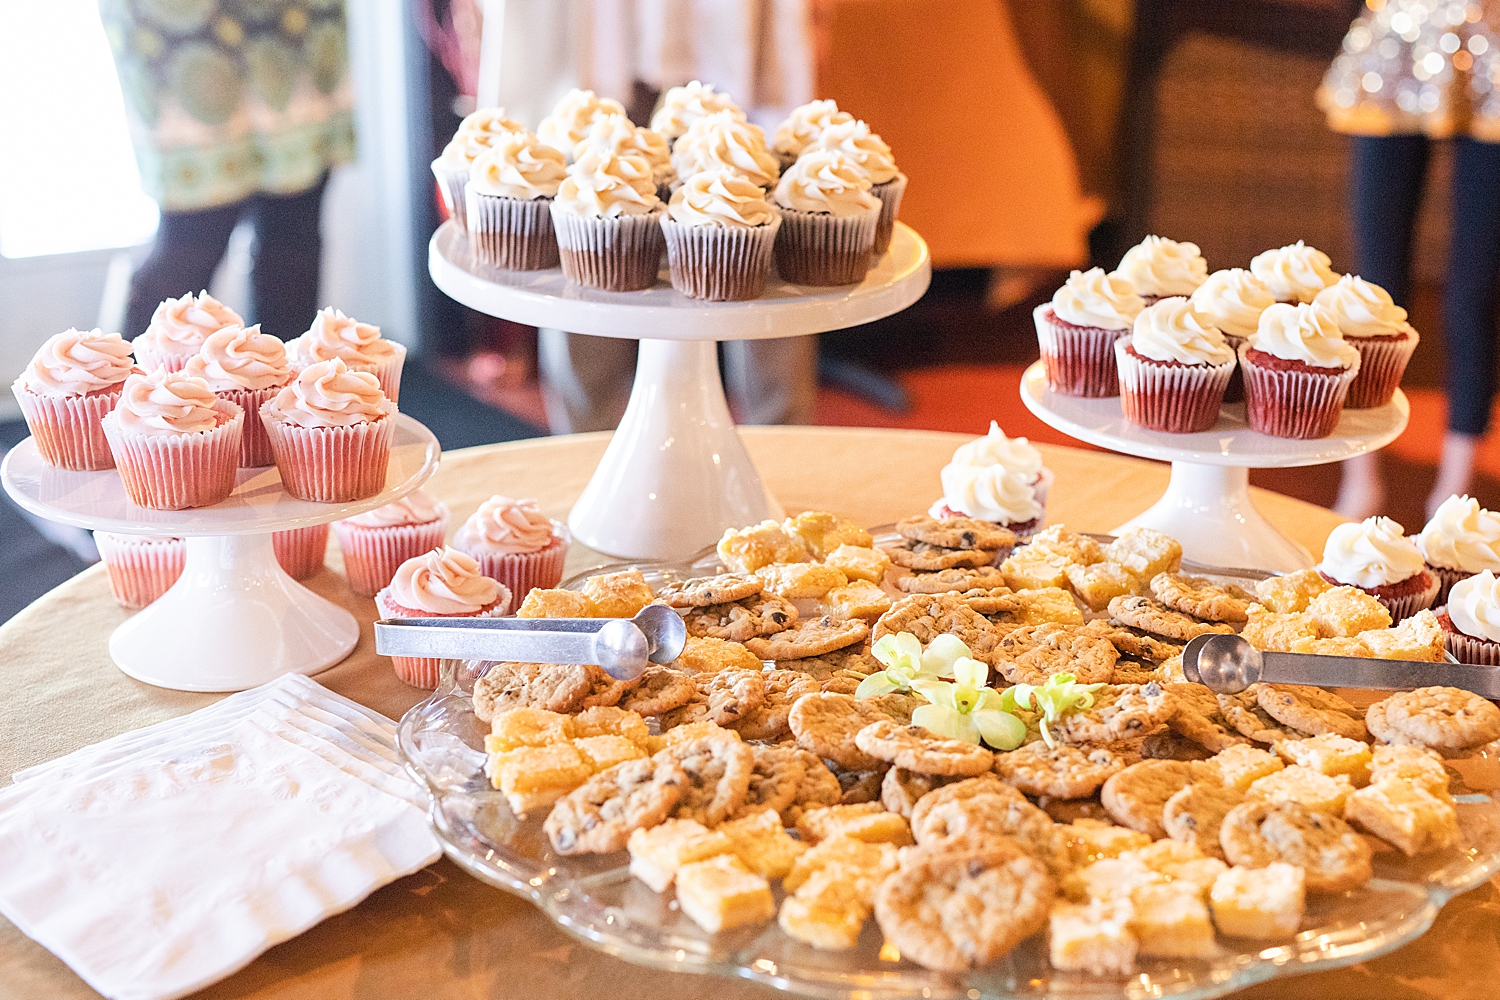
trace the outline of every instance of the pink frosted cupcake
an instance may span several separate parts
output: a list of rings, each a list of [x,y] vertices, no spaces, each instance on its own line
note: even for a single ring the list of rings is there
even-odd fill
[[[1315,296],[1314,303],[1332,313],[1344,339],[1361,353],[1359,374],[1350,385],[1344,407],[1356,409],[1380,407],[1390,402],[1420,339],[1416,330],[1408,323],[1406,310],[1396,305],[1384,289],[1357,276],[1347,274]]]
[[[244,321],[240,315],[204,291],[195,296],[190,293],[176,299],[168,299],[159,304],[147,329],[131,343],[141,368],[150,371],[163,366],[169,371],[179,371],[198,353],[208,336],[227,326],[243,327]]]
[[[1172,433],[1190,433],[1208,430],[1216,423],[1223,398],[1236,364],[1235,353],[1208,319],[1194,310],[1187,298],[1176,296],[1160,299],[1137,315],[1131,336],[1114,341],[1124,416],[1128,421],[1144,428]]]
[[[1035,308],[1034,318],[1048,389],[1061,394],[1084,397],[1105,397],[1119,395],[1119,380],[1113,342],[1128,334],[1144,303],[1129,282],[1095,267],[1087,271],[1074,271],[1050,301]]]
[[[1437,617],[1443,630],[1445,649],[1461,663],[1500,667],[1500,583],[1490,570],[1484,570],[1454,584],[1448,597],[1446,607],[1439,610]]]
[[[1433,605],[1440,606],[1447,601],[1450,590],[1460,581],[1483,571],[1500,572],[1500,514],[1483,508],[1472,497],[1454,495],[1443,501],[1416,539],[1417,548],[1422,554],[1428,570],[1439,578],[1440,588]]]
[[[235,489],[245,417],[241,406],[215,396],[203,379],[159,368],[152,373],[131,375],[125,382],[118,405],[103,419],[103,428],[130,501],[142,507],[171,510],[208,506],[224,501]]]
[[[297,498],[310,501],[343,503],[375,496],[385,487],[390,448],[393,439],[396,407],[385,397],[374,374],[350,371],[342,360],[320,361],[306,368],[260,410],[285,490]]]
[[[1223,335],[1225,340],[1237,356],[1239,348],[1257,331],[1260,315],[1276,301],[1267,285],[1246,269],[1233,268],[1212,272],[1189,298],[1195,310],[1206,317]],[[1225,402],[1240,402],[1245,399],[1242,372],[1236,367],[1224,396]]]
[[[498,494],[481,504],[477,511],[460,527],[453,540],[453,547],[477,560],[484,574],[504,584],[521,600],[534,588],[554,588],[561,580],[570,537],[565,525],[541,514],[536,499],[515,500]]]
[[[1177,241],[1149,234],[1142,242],[1131,248],[1124,254],[1113,275],[1128,281],[1147,306],[1167,297],[1192,295],[1208,276],[1207,264],[1196,244]]]
[[[259,324],[247,328],[236,326],[223,328],[208,337],[197,355],[189,359],[183,370],[186,374],[204,379],[215,394],[241,406],[247,415],[242,441],[240,465],[249,468],[270,466],[274,460],[266,430],[258,415],[262,404],[275,396],[293,377],[284,346],[278,338],[260,332]]]
[[[343,555],[346,576],[352,589],[361,595],[372,596],[389,584],[397,569],[407,560],[442,546],[449,518],[449,511],[446,505],[419,490],[396,502],[334,523],[333,527]]]
[[[1313,440],[1331,435],[1339,420],[1349,385],[1360,371],[1361,354],[1344,341],[1331,314],[1317,305],[1276,303],[1262,313],[1256,334],[1240,347],[1239,354],[1245,385],[1248,422],[1252,429],[1271,436]]]
[[[113,598],[118,605],[129,610],[138,610],[152,603],[172,586],[183,572],[187,547],[183,538],[118,534],[96,531],[92,534],[101,559],[105,565]]]
[[[809,148],[836,149],[845,154],[870,176],[871,184],[870,193],[881,201],[881,212],[876,231],[874,254],[878,258],[888,250],[899,209],[908,181],[907,176],[898,170],[890,147],[862,119],[844,123],[830,124],[821,130]]]
[[[962,517],[992,522],[1009,529],[1020,539],[1027,539],[1040,530],[1044,522],[1047,497],[1053,478],[1052,472],[1044,467],[1041,453],[1024,437],[1008,438],[993,420],[988,434],[958,447],[940,474],[944,494],[929,510],[929,515],[939,519]]]
[[[327,522],[319,525],[273,532],[272,539],[274,553],[282,569],[295,580],[306,580],[320,572],[324,566],[329,528]]]
[[[135,371],[130,346],[118,333],[105,335],[97,329],[87,333],[72,329],[49,337],[11,387],[43,459],[54,467],[78,471],[109,469],[115,464],[102,427],[103,417],[116,405],[126,379]]]
[[[287,344],[286,349],[294,371],[299,370],[320,362],[338,359],[352,372],[367,372],[375,375],[386,398],[393,404],[398,403],[399,391],[406,350],[403,345],[384,339],[381,335],[379,327],[358,321],[330,307],[319,311],[307,332]]]
[[[1406,536],[1400,524],[1387,517],[1371,517],[1360,523],[1344,523],[1334,528],[1326,541],[1322,560],[1317,569],[1325,580],[1337,586],[1353,586],[1374,597],[1387,607],[1396,623],[1432,607],[1440,588],[1439,579],[1426,569],[1423,556],[1412,539]]]
[[[380,619],[436,617],[472,618],[477,617],[501,617],[509,612],[512,597],[505,585],[481,573],[477,561],[462,553],[444,546],[408,560],[399,567],[389,585],[378,592],[374,599]],[[392,660],[398,677],[409,685],[426,689],[435,688],[440,681],[440,658],[394,656]]]

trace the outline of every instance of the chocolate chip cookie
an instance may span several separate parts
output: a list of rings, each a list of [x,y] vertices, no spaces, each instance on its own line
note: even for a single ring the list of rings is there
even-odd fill
[[[1081,626],[1047,623],[1013,629],[1000,640],[993,657],[994,666],[1008,682],[1041,685],[1056,673],[1072,673],[1082,684],[1109,683],[1119,653],[1111,642],[1088,632]]]
[[[989,750],[977,745],[942,737],[920,726],[903,726],[894,722],[880,721],[865,727],[856,734],[855,741],[859,749],[877,758],[909,771],[946,776],[974,776],[988,772],[993,765],[994,756]]]
[[[683,617],[690,636],[710,637],[742,642],[757,637],[775,634],[795,625],[799,614],[790,602],[777,596],[762,593],[733,602],[695,607]]]
[[[682,799],[689,777],[676,759],[659,754],[654,758],[627,761],[598,773],[555,803],[543,825],[554,850],[560,854],[609,853],[624,849],[630,833],[637,829],[654,827],[665,821]]]
[[[1162,822],[1165,802],[1194,780],[1195,773],[1202,773],[1189,762],[1162,760],[1143,760],[1110,777],[1101,788],[1101,803],[1116,823],[1160,839],[1167,835]]]
[[[1336,694],[1317,687],[1262,683],[1257,686],[1257,700],[1260,707],[1275,720],[1290,728],[1314,735],[1332,734],[1368,742],[1368,732],[1361,712],[1346,700]]]
[[[1276,860],[1303,867],[1307,891],[1334,893],[1360,888],[1373,877],[1372,849],[1368,841],[1340,818],[1293,802],[1272,803],[1262,800],[1249,800],[1231,809],[1221,824],[1220,838],[1225,857],[1232,864],[1261,869]]]
[[[987,663],[993,663],[992,656],[1002,634],[997,627],[967,605],[961,595],[915,595],[899,600],[877,621],[871,635],[876,642],[886,634],[909,632],[925,645],[941,634],[952,634],[964,642],[975,658]]]
[[[902,544],[886,550],[893,564],[913,570],[934,571],[962,567],[979,567],[992,565],[1000,550],[946,548],[919,541],[905,540]]]
[[[1084,748],[1067,745],[1048,748],[1044,742],[1038,741],[1020,747],[1012,752],[995,754],[995,771],[1004,782],[1029,795],[1073,799],[1092,796],[1106,780],[1124,769],[1125,764],[1107,748],[1099,747]]]
[[[593,692],[598,666],[591,671],[587,665],[571,664],[564,665],[527,662],[497,662],[475,683],[473,698],[475,715],[482,721],[491,722],[495,715],[512,708],[531,707],[565,714],[578,711],[583,700]]]
[[[900,520],[896,526],[897,533],[905,539],[948,549],[995,550],[1014,548],[1017,538],[1008,528],[993,523],[965,517],[958,517],[938,519],[927,515],[917,515]]]
[[[871,771],[882,765],[882,761],[856,746],[855,737],[864,726],[883,721],[893,721],[889,715],[849,695],[825,693],[804,695],[793,706],[789,715],[789,724],[799,746],[852,771]]]
[[[1111,624],[1138,628],[1156,635],[1185,642],[1204,634],[1230,634],[1235,630],[1227,624],[1206,622],[1168,607],[1158,601],[1143,596],[1131,595],[1112,599],[1107,606]]]
[[[1426,747],[1447,756],[1462,756],[1500,737],[1500,707],[1470,692],[1448,687],[1427,687],[1393,695],[1370,706],[1365,716],[1370,732],[1385,743]]]
[[[1218,780],[1198,780],[1190,783],[1167,799],[1162,812],[1161,825],[1172,840],[1193,846],[1208,856],[1224,858],[1224,852],[1220,842],[1220,832],[1225,816],[1244,800],[1244,793],[1238,789],[1226,787]]]
[[[657,598],[663,603],[676,608],[691,608],[732,603],[761,593],[764,588],[763,583],[752,574],[727,573],[709,577],[691,578],[664,586],[658,593]]]
[[[683,771],[682,793],[671,813],[677,818],[692,819],[710,828],[730,817],[745,801],[755,767],[755,758],[751,748],[733,736],[709,736],[683,742],[658,752],[653,760],[674,762]]]
[[[828,616],[802,621],[769,637],[757,637],[746,640],[745,645],[755,655],[764,660],[791,660],[817,656],[864,642],[870,632],[869,626],[861,619],[841,620]]]
[[[1255,596],[1232,584],[1217,584],[1206,578],[1177,573],[1161,573],[1151,579],[1150,587],[1157,600],[1167,607],[1204,620],[1214,622],[1243,623],[1247,621],[1249,605],[1258,601]]]
[[[926,572],[917,572],[897,578],[895,582],[897,588],[906,593],[917,594],[936,594],[967,591],[975,589],[992,590],[1005,587],[1004,576],[997,567],[987,565],[979,567],[955,568]]]

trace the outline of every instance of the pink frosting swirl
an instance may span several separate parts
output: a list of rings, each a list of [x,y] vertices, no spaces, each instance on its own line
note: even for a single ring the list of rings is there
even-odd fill
[[[117,421],[121,428],[146,435],[164,435],[187,434],[212,430],[219,424],[222,411],[215,406],[219,402],[205,380],[182,372],[171,372],[159,367],[155,372],[131,375],[125,382],[120,400],[109,416]]]
[[[284,385],[291,374],[285,347],[277,337],[261,333],[258,324],[247,328],[238,326],[226,327],[209,336],[196,356],[190,359],[183,370],[187,374],[205,379],[211,389],[216,392],[244,389],[255,390]]]
[[[342,360],[334,359],[313,364],[302,370],[268,405],[273,412],[292,425],[306,427],[348,426],[381,419],[396,409],[381,391],[378,379],[372,374],[350,370]]]
[[[373,528],[425,524],[447,518],[449,514],[447,506],[423,491],[419,490],[404,498],[379,508],[344,519],[344,523]]]
[[[388,598],[393,603],[405,608],[437,615],[473,615],[485,610],[504,596],[509,601],[504,587],[498,582],[481,574],[476,559],[448,547],[443,547],[405,561],[398,569],[389,586]]]
[[[461,526],[454,539],[455,544],[469,550],[500,554],[516,554],[536,552],[550,545],[555,534],[553,522],[540,511],[537,499],[516,500],[497,494],[480,505],[477,511]]]
[[[337,358],[352,364],[375,364],[384,361],[400,350],[400,346],[382,338],[379,327],[358,321],[337,309],[330,307],[319,311],[307,332],[292,342],[297,361],[303,365]]]
[[[117,333],[105,334],[96,329],[86,333],[72,328],[47,338],[18,380],[21,386],[35,394],[46,396],[76,396],[111,387],[127,379],[135,369],[131,356],[131,345]]]
[[[240,315],[203,290],[196,297],[190,293],[176,299],[168,299],[159,304],[146,331],[141,337],[160,349],[182,351],[196,351],[209,335],[227,326],[243,326],[244,320]]]

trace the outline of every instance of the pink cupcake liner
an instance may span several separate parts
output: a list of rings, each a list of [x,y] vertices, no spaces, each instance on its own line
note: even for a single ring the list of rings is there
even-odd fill
[[[869,191],[881,200],[882,205],[877,224],[873,253],[877,258],[885,254],[889,248],[900,205],[908,180],[906,175],[899,172],[893,179],[873,186]]]
[[[260,406],[276,396],[284,386],[275,386],[262,389],[240,389],[219,391],[215,394],[240,406],[247,415],[241,441],[240,467],[255,468],[273,465],[275,460],[263,421],[259,418]]]
[[[143,335],[131,342],[137,366],[147,372],[153,372],[158,368],[164,368],[169,372],[182,371],[186,366],[188,361],[198,353],[198,348],[163,349],[147,342]]]
[[[481,194],[469,187],[466,194],[468,223],[471,249],[475,260],[482,264],[508,270],[538,270],[560,266],[558,244],[550,213],[551,198],[522,199]]]
[[[1232,373],[1224,394],[1224,403],[1230,403],[1243,402],[1245,398],[1243,374],[1238,362]],[[1223,333],[1224,338],[1238,359],[1240,346],[1246,342],[1247,338],[1231,334]]]
[[[1457,583],[1475,574],[1467,571],[1435,566],[1426,563],[1427,571],[1439,581],[1439,590],[1432,603],[1434,607],[1445,606],[1452,587]]]
[[[1173,433],[1189,433],[1209,430],[1217,421],[1224,394],[1236,363],[1234,359],[1218,366],[1180,366],[1156,363],[1136,357],[1127,350],[1132,338],[1124,337],[1114,342],[1124,417],[1130,422],[1149,429]]]
[[[782,222],[774,246],[775,265],[780,277],[789,283],[822,287],[855,284],[863,281],[871,265],[881,208],[877,205],[867,212],[852,216],[836,216],[830,213],[804,212],[781,207]]]
[[[481,574],[504,584],[514,596],[517,607],[534,588],[548,589],[556,587],[563,575],[565,561],[571,537],[566,528],[554,522],[554,537],[548,546],[536,552],[528,553],[495,553],[458,548],[479,562]]]
[[[384,490],[395,422],[390,414],[374,421],[345,426],[323,427],[303,427],[288,423],[264,405],[261,414],[267,429],[284,489],[296,498],[317,502],[349,502],[374,496]]]
[[[149,605],[169,589],[181,575],[185,564],[186,546],[182,538],[163,539],[143,536],[120,535],[106,532],[94,532],[94,540],[106,569],[113,598],[118,605],[129,610],[137,610]]]
[[[427,690],[435,689],[441,681],[441,670],[442,658],[426,657],[392,656],[393,667],[398,678],[408,685]],[[407,610],[389,603],[388,589],[382,588],[374,597],[379,619],[409,617]],[[512,595],[508,593],[502,593],[501,597],[490,609],[470,615],[439,616],[434,614],[429,617],[502,617],[508,613]]]
[[[1457,631],[1456,627],[1443,629],[1443,634],[1445,650],[1461,663],[1467,664],[1500,667],[1500,643],[1472,637]],[[1446,607],[1438,608],[1439,615],[1446,615]]]
[[[1401,339],[1347,337],[1346,342],[1356,347],[1361,356],[1360,372],[1350,385],[1344,406],[1351,409],[1375,408],[1389,403],[1401,381],[1404,371],[1418,344],[1419,338],[1413,331]]]
[[[421,524],[368,527],[344,521],[335,522],[333,528],[343,555],[346,576],[353,591],[364,596],[373,596],[388,585],[403,562],[439,547],[443,544],[448,519],[446,515],[439,519]]]
[[[440,159],[432,161],[431,168],[438,184],[443,203],[449,215],[461,231],[467,231],[466,190],[469,173],[467,165],[461,169],[452,166]]]
[[[245,415],[241,407],[225,399],[217,399],[214,409],[232,417],[211,430],[186,434],[149,435],[133,433],[120,427],[113,412],[102,423],[129,500],[141,507],[170,510],[210,506],[225,500],[235,489]]]
[[[1115,340],[1131,335],[1129,330],[1111,330],[1076,326],[1057,319],[1050,303],[1043,303],[1034,310],[1033,315],[1048,388],[1055,392],[1076,397],[1099,398],[1119,395],[1119,378],[1114,349]]]
[[[588,217],[559,208],[553,201],[551,211],[563,273],[568,280],[585,286],[611,291],[633,291],[648,288],[656,283],[666,239],[660,225],[661,212],[655,211],[646,214],[613,218]]]
[[[661,220],[668,254],[671,283],[678,292],[691,298],[712,301],[739,301],[755,299],[763,295],[772,266],[773,250],[781,218],[774,218],[770,224],[751,228],[736,228],[712,225],[700,226],[684,225],[663,214]]]
[[[305,580],[317,574],[324,567],[329,529],[328,523],[306,527],[272,532],[273,551],[282,569],[295,580]]]
[[[1286,371],[1259,367],[1245,359],[1252,346],[1247,342],[1240,347],[1240,364],[1244,376],[1248,421],[1252,429],[1271,436],[1299,439],[1316,439],[1331,435],[1339,420],[1347,390],[1361,368],[1358,362],[1343,373],[1328,375],[1305,371]]]
[[[18,383],[13,386],[13,391],[41,456],[50,466],[76,471],[96,471],[114,467],[115,463],[102,423],[103,419],[117,404],[123,390],[123,382],[104,390],[80,396],[44,396],[33,392]]]

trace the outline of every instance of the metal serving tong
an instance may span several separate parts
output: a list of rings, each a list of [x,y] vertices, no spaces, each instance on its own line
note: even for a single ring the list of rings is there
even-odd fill
[[[599,665],[613,678],[629,681],[639,677],[649,663],[666,663],[676,659],[685,645],[686,629],[682,616],[665,605],[649,605],[631,619],[408,618],[378,620],[375,625],[376,650],[379,654],[453,659]]]
[[[1413,661],[1260,651],[1239,635],[1210,633],[1191,640],[1182,654],[1183,671],[1188,680],[1200,683],[1219,693],[1236,693],[1257,682],[1391,690],[1433,686],[1446,686],[1467,690],[1490,699],[1500,698],[1500,671],[1493,667],[1444,662]]]

